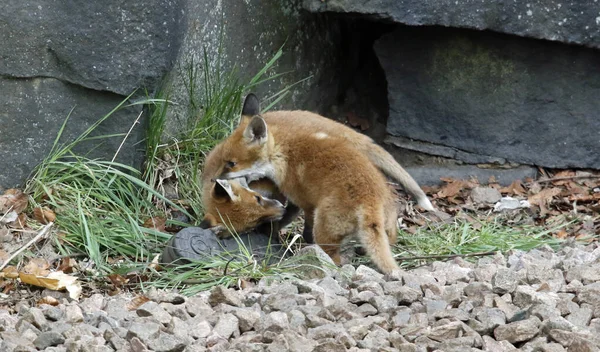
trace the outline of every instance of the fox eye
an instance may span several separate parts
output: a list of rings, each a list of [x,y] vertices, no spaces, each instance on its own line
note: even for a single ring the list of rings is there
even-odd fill
[[[262,198],[259,196],[255,196],[255,198],[258,204],[261,205],[262,205]]]
[[[236,166],[236,162],[232,161],[228,161],[226,162],[226,166],[229,170],[230,169]]]

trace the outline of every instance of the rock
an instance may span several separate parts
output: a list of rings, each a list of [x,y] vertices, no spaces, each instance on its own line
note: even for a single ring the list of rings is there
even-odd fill
[[[503,197],[500,193],[496,188],[486,187],[476,187],[471,190],[471,198],[475,204],[493,204],[499,201]]]
[[[598,59],[595,52],[581,47],[573,48],[558,44],[479,32],[454,30],[446,28],[400,27],[382,36],[375,44],[375,51],[386,74],[390,109],[387,132],[394,136],[409,138],[427,143],[410,143],[413,149],[470,163],[505,164],[509,161],[526,164],[560,168],[575,167],[598,168],[599,158],[585,155],[586,148],[594,148],[599,143],[585,127],[594,126],[592,111],[598,110],[597,102],[571,101],[568,94],[597,94],[597,88],[581,88],[581,75],[586,75],[585,84],[594,84],[600,77],[585,67]],[[569,124],[569,129],[580,131],[577,137],[569,136],[566,130],[541,134],[538,127]],[[538,58],[532,57],[533,52],[546,51],[554,58],[542,68]],[[526,74],[531,80],[517,82],[517,89],[527,91],[526,95],[511,95],[515,85],[506,83]],[[577,56],[581,67],[564,67],[559,58]],[[546,86],[556,85],[560,81],[565,89],[559,92],[547,92],[537,86],[540,81]],[[568,123],[564,115],[574,111],[581,111],[580,119]],[[554,139],[567,141],[569,148],[547,147]],[[448,123],[452,126],[474,126],[466,135],[463,128],[447,129]],[[502,48],[520,53],[509,58],[503,56]],[[469,79],[458,75],[466,67],[471,67]],[[552,109],[540,100],[550,98],[554,103]],[[529,140],[530,149],[525,148],[516,141]],[[499,106],[513,106],[512,114],[504,110]],[[496,135],[499,128],[504,131],[503,138]],[[461,84],[461,90],[455,89],[462,80],[470,84]],[[400,49],[395,43],[409,43]],[[422,61],[421,57],[432,57],[430,61]],[[535,104],[528,103],[537,99],[541,101]],[[443,120],[439,116],[451,116]]]
[[[496,273],[493,277],[491,283],[493,288],[493,292],[500,294],[511,293],[517,288],[518,284],[518,277],[514,270],[506,268],[499,268]]]
[[[148,348],[153,351],[160,352],[176,352],[183,351],[186,346],[186,341],[179,337],[164,333],[160,333],[158,337],[149,341],[148,344]]]
[[[222,286],[215,286],[211,291],[209,299],[209,303],[213,306],[215,306],[222,303],[234,306],[239,307],[243,306],[239,292],[232,289],[229,289]]]
[[[198,322],[194,322],[193,320],[189,322],[190,326],[190,335],[195,339],[200,339],[208,337],[212,331],[212,326],[206,320],[202,320]]]
[[[353,277],[353,281],[365,281],[367,282],[372,281],[380,283],[384,281],[383,279],[384,275],[369,267],[362,265],[360,265],[356,270]]]
[[[389,333],[385,330],[381,328],[375,328],[366,335],[361,341],[357,341],[357,347],[373,350],[380,350],[391,345],[388,340]]]
[[[143,317],[152,317],[157,321],[163,324],[167,324],[172,320],[171,315],[164,310],[157,302],[150,301],[143,304],[137,308],[136,312],[138,316]]]
[[[38,350],[44,350],[49,347],[53,346],[57,346],[65,342],[64,337],[60,334],[56,332],[52,331],[48,331],[40,334],[33,342],[33,343]]]
[[[496,340],[489,336],[483,336],[483,350],[490,352],[500,352],[515,351],[518,349],[509,342],[505,340],[500,341],[496,341]]]
[[[299,271],[301,277],[305,279],[320,278],[324,278],[328,276],[334,276],[336,272],[336,266],[332,259],[317,245],[305,246],[297,252],[295,262],[297,266],[295,269]]]
[[[569,351],[575,350],[578,351],[598,351],[598,347],[600,344],[600,339],[597,338],[591,335],[561,330],[555,329],[549,331],[549,336],[555,341],[559,342],[562,346],[567,347]]]
[[[77,305],[67,305],[65,309],[65,321],[72,324],[77,323],[83,322],[84,319],[82,309]]]
[[[227,313],[221,316],[214,327],[212,332],[225,339],[228,339],[231,335],[238,336],[239,334],[239,323],[237,318],[233,314]]]
[[[515,322],[504,325],[498,326],[494,331],[494,335],[497,340],[506,340],[511,343],[514,343],[526,341],[536,336],[539,332],[538,328],[541,322],[538,318],[533,317],[529,319]]]
[[[506,317],[504,313],[501,309],[495,308],[482,308],[477,310],[476,317],[477,321],[472,320],[469,322],[469,326],[482,335],[488,335],[492,333],[496,327],[506,324]]]
[[[43,331],[48,323],[46,317],[44,313],[41,309],[37,308],[29,308],[23,315],[22,319],[30,323],[37,328]]]
[[[593,315],[593,309],[587,306],[583,306],[577,309],[573,312],[565,317],[566,319],[574,325],[581,328],[584,328],[589,325],[590,322]]]
[[[129,341],[134,338],[138,338],[142,343],[147,344],[147,342],[158,337],[160,333],[160,326],[158,323],[148,322],[149,321],[141,322],[135,321],[129,326],[126,337]]]

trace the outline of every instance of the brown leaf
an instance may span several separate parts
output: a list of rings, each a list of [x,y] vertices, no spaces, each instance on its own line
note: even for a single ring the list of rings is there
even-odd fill
[[[48,224],[49,222],[53,222],[56,220],[56,216],[54,212],[50,209],[46,207],[40,208],[42,207],[36,207],[34,210],[34,219],[39,222],[43,224]]]
[[[45,296],[38,301],[37,304],[39,306],[43,304],[54,306],[58,306],[60,302],[55,298],[51,296]]]
[[[22,212],[27,208],[28,202],[28,196],[21,191],[17,189],[7,189],[4,194],[0,196],[0,212],[5,213],[11,210],[16,212],[18,214]]]
[[[148,219],[144,222],[142,226],[147,228],[151,228],[155,229],[160,232],[165,232],[166,217],[156,216]]]
[[[7,224],[9,227],[17,229],[23,229],[26,227],[27,215],[24,213],[20,213],[17,218],[17,219]]]
[[[31,274],[38,276],[47,276],[49,273],[50,263],[46,260],[42,258],[32,258],[23,268],[21,272]]]
[[[547,204],[551,201],[553,197],[557,196],[561,191],[559,188],[546,188],[538,193],[527,198],[531,205],[532,204],[540,206]]]
[[[508,186],[500,189],[500,192],[505,194],[516,195],[523,195],[527,193],[527,192],[524,188],[520,180],[515,180]]]
[[[552,178],[567,178],[572,177],[576,175],[574,171],[572,170],[562,170],[554,175]],[[557,180],[552,182],[553,185],[563,185],[567,183],[573,181],[571,180]]]
[[[561,229],[555,234],[554,235],[555,238],[560,239],[565,239],[568,235],[568,233],[563,229]]]
[[[16,267],[12,266],[6,266],[2,271],[0,275],[0,277],[3,277],[11,279],[17,278],[19,273]]]
[[[107,276],[108,278],[114,286],[118,288],[123,286],[124,285],[128,282],[128,279],[127,279],[121,275],[117,274],[111,274]]]
[[[73,272],[74,267],[77,265],[77,261],[75,259],[68,257],[64,258],[63,257],[57,269],[59,271],[63,271],[63,272],[68,274]]]
[[[132,299],[127,306],[127,309],[131,311],[134,310],[135,310],[145,303],[150,301],[150,298],[146,297],[148,296],[141,295]]]
[[[461,180],[453,180],[442,187],[442,188],[437,194],[439,198],[449,198],[454,197],[460,193],[464,186],[464,182]]]

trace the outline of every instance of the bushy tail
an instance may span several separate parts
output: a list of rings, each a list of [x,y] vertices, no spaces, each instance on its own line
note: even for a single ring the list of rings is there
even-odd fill
[[[418,204],[427,211],[433,211],[435,210],[432,204],[418,184],[408,173],[385,149],[373,142],[367,148],[365,152],[370,161],[386,175],[398,183],[410,194],[416,198]]]

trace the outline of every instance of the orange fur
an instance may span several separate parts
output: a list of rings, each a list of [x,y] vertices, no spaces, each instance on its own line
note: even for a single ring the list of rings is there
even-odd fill
[[[339,137],[319,135],[315,132],[328,133],[317,129],[309,123],[297,123],[291,128],[284,123],[291,118],[301,118],[310,112],[280,112],[279,117],[267,120],[278,123],[267,123],[260,117],[244,118],[236,130],[222,143],[221,156],[225,162],[231,162],[223,177],[270,177],[286,197],[305,211],[306,222],[312,221],[315,240],[336,263],[340,264],[339,245],[345,237],[355,234],[382,272],[388,273],[398,269],[390,249],[390,239],[395,239],[397,215],[393,205],[393,198],[383,175],[361,151],[353,145],[348,145],[348,139]]]

